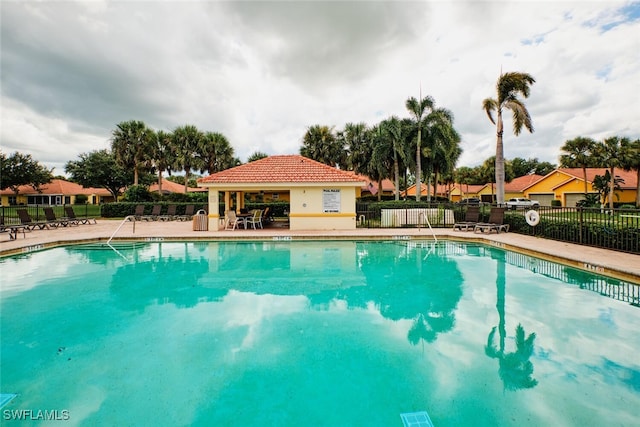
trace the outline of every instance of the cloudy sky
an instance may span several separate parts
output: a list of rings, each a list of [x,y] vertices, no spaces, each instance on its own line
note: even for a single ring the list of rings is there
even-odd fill
[[[0,5],[1,27],[1,150],[7,154],[20,150],[63,175],[65,163],[83,153],[109,147],[111,132],[120,121],[141,120],[155,130],[169,130],[187,124],[226,135],[242,162],[256,150],[276,155],[298,153],[305,130],[315,124],[333,126],[340,131],[347,122],[377,123],[393,115],[408,117],[405,100],[420,93],[434,97],[437,106],[452,110],[464,152],[458,165],[475,166],[495,153],[495,130],[481,108],[482,99],[495,96],[495,83],[501,71],[525,71],[537,79],[527,103],[536,131],[514,137],[510,126],[505,134],[505,157],[534,158],[557,163],[560,145],[578,135],[600,139],[615,135],[640,138],[640,2],[618,1],[315,1],[61,1],[1,0]]]

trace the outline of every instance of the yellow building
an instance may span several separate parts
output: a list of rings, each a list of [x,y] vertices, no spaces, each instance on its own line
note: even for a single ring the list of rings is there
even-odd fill
[[[356,229],[356,214],[355,203],[360,194],[364,182],[349,172],[342,171],[321,163],[299,155],[278,155],[271,156],[213,174],[198,180],[198,186],[207,188],[209,193],[209,230],[219,229],[221,225],[218,210],[221,192],[224,198],[225,212],[233,208],[238,213],[244,206],[244,193],[264,192],[264,194],[280,194],[287,193],[290,202],[289,223],[291,230],[321,230]]]
[[[524,189],[524,196],[537,201],[542,205],[551,205],[551,200],[559,200],[562,206],[571,207],[575,206],[578,201],[584,198],[585,191],[583,170],[579,168],[559,168],[534,182]],[[615,169],[613,174],[625,180],[620,186],[622,190],[614,192],[613,199],[614,203],[622,203],[635,204],[637,191],[637,172]],[[606,168],[587,168],[587,193],[598,193],[593,187],[593,181],[596,176],[604,176],[607,170]]]

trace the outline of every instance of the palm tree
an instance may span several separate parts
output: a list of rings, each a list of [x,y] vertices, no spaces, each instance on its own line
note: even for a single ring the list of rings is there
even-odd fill
[[[624,157],[630,142],[629,138],[623,138],[616,136],[614,136],[597,143],[594,148],[594,153],[601,163],[605,165],[609,170],[610,178],[609,201],[609,208],[613,210],[613,197],[615,190],[615,168],[621,168],[625,162]]]
[[[395,190],[395,200],[399,201],[399,174],[401,161],[404,154],[402,147],[404,140],[402,133],[402,122],[395,116],[392,117],[380,123],[380,128],[382,133],[381,144],[374,149],[374,157],[379,159],[378,163],[382,164],[384,159],[393,158],[393,174]],[[377,150],[379,146],[381,149]]]
[[[337,138],[332,127],[317,125],[313,125],[308,128],[303,138],[303,145],[300,150],[301,155],[331,166],[345,166],[346,162],[346,155],[344,147],[343,140]]]
[[[255,151],[257,152],[253,152],[247,159],[247,163],[258,160],[268,157],[268,154],[260,151]]]
[[[198,155],[201,161],[200,172],[206,171],[211,174],[225,170],[231,167],[235,166],[234,151],[227,138],[222,133],[216,132],[206,132],[201,140],[198,149]]]
[[[346,167],[351,170],[363,174],[367,164],[369,163],[371,155],[371,150],[369,146],[370,139],[368,138],[367,127],[363,121],[359,123],[347,123],[341,135],[344,146],[348,154],[346,162]]]
[[[433,110],[435,102],[432,97],[427,96],[418,100],[413,97],[408,98],[405,105],[407,109],[413,116],[415,125],[417,129],[416,162],[415,168],[416,188],[416,201],[420,201],[421,191],[421,163],[422,157],[421,138],[423,123],[423,118],[427,110]]]
[[[185,194],[188,190],[188,182],[191,171],[202,167],[202,161],[199,155],[199,150],[205,135],[193,125],[184,125],[173,130],[173,142],[176,152],[176,167],[185,171]]]
[[[587,171],[586,171],[587,167],[593,167],[593,151],[597,141],[587,137],[577,137],[571,140],[567,140],[561,148],[561,149],[564,154],[561,154],[560,159],[561,166],[566,167],[581,167],[583,171],[584,187],[585,198],[588,193]]]
[[[636,181],[637,185],[636,192],[636,207],[640,207],[640,139],[635,139],[635,140],[626,142],[625,147],[625,156],[624,154],[622,169],[629,171],[636,170]]]
[[[134,185],[138,185],[139,169],[143,166],[150,166],[152,149],[155,137],[155,133],[150,129],[141,121],[131,120],[117,124],[116,129],[112,132],[111,145],[111,149],[115,156],[116,162],[125,169],[129,169],[134,171]]]
[[[497,128],[497,132],[495,175],[496,182],[497,204],[504,204],[504,190],[505,178],[504,174],[503,119],[502,114],[504,109],[511,110],[513,119],[513,129],[516,136],[520,135],[523,125],[529,132],[533,132],[533,127],[530,115],[526,107],[522,101],[518,99],[518,95],[528,98],[530,91],[530,85],[535,84],[535,79],[527,73],[515,72],[500,74],[497,84],[497,99],[487,98],[483,101],[483,108],[491,121]],[[497,115],[497,122],[493,116],[494,110]]]
[[[448,110],[440,108],[434,110],[425,118],[426,136],[425,141],[427,144],[430,161],[430,168],[434,174],[434,195],[437,195],[438,175],[442,173],[446,174],[452,172],[459,157],[462,151],[459,146],[460,140],[460,136],[453,126],[453,114]],[[430,197],[430,190],[427,195]]]
[[[166,169],[171,176],[173,164],[174,166],[176,160],[175,151],[173,144],[173,137],[171,133],[160,130],[156,132],[156,137],[152,149],[152,154],[153,162],[158,173],[158,182],[159,192],[162,193],[162,187],[163,173]]]

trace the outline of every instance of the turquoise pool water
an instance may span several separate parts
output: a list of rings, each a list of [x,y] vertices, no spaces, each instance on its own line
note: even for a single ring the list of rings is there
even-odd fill
[[[71,247],[53,249],[0,260],[2,270],[0,328],[2,342],[0,392],[19,394],[2,408],[2,424],[13,425],[18,415],[35,418],[40,410],[68,419],[52,425],[131,426],[402,426],[401,413],[427,411],[435,426],[638,426],[640,400],[640,315],[638,287],[497,248],[449,242],[268,241],[254,242],[149,243],[117,248],[119,252]]]

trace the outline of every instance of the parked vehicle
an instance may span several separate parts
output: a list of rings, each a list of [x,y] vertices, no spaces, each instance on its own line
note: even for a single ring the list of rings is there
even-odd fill
[[[518,209],[537,208],[541,206],[538,201],[525,198],[510,198],[506,203],[508,209],[514,210]]]

